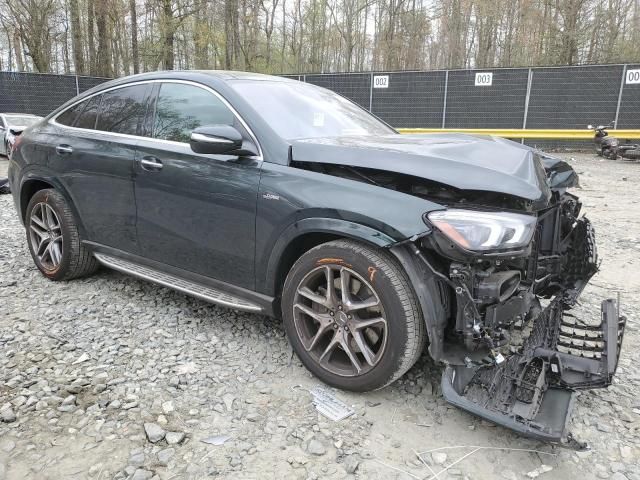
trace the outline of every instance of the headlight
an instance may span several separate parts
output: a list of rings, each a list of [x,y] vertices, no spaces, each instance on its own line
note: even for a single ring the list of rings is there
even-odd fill
[[[451,240],[460,246],[468,250],[481,251],[518,248],[527,246],[531,241],[536,225],[537,217],[530,215],[519,214],[504,212],[486,212],[458,209],[447,209],[449,210],[431,212],[427,216],[431,223]]]

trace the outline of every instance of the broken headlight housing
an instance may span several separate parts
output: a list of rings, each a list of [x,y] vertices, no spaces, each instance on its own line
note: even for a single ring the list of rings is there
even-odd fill
[[[536,227],[537,216],[505,212],[488,212],[460,209],[448,209],[446,210],[430,212],[427,217],[431,224],[441,232],[449,239],[464,249],[474,251],[508,250],[526,247],[530,243]]]

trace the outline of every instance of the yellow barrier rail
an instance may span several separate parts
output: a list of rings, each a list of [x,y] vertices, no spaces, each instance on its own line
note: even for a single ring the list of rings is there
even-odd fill
[[[587,129],[582,130],[562,129],[462,129],[418,128],[398,128],[399,132],[405,134],[436,133],[462,133],[480,135],[493,135],[508,138],[545,139],[593,140],[594,132]],[[621,130],[609,130],[609,135],[614,136],[622,140],[631,139],[640,139],[640,130]]]

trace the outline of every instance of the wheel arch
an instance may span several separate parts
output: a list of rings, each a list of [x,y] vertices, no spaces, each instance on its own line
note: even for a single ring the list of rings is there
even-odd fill
[[[38,191],[55,187],[52,183],[42,179],[32,178],[25,181],[20,188],[20,216],[23,223],[26,221],[26,211],[30,200]]]
[[[293,265],[304,253],[318,245],[331,241],[345,238],[357,240],[374,247],[387,247],[397,242],[393,238],[373,228],[353,222],[341,219],[327,218],[307,218],[296,222],[290,226],[283,232],[275,243],[265,269],[263,285],[264,293],[276,297],[280,296],[287,274]]]
[[[80,231],[83,236],[85,232],[84,227],[75,205],[72,199],[64,187],[57,182],[47,178],[36,176],[30,176],[23,181],[20,187],[19,196],[19,205],[20,209],[19,216],[24,225],[26,218],[26,211],[30,200],[38,191],[51,188],[59,192],[64,196],[70,207],[74,215]]]
[[[425,324],[429,343],[428,351],[431,357],[436,361],[442,360],[445,353],[444,339],[448,316],[445,305],[449,302],[444,298],[448,293],[445,287],[416,255],[417,246],[411,242],[396,244],[389,249],[406,273],[417,297]]]

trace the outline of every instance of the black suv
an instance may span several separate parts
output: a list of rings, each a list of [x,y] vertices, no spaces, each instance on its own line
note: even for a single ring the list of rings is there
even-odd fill
[[[624,325],[614,300],[603,301],[601,325],[588,325],[563,317],[598,267],[592,226],[580,213],[580,201],[566,189],[577,185],[577,175],[566,163],[525,146],[497,138],[456,135],[402,135],[366,111],[337,94],[315,86],[281,78],[243,73],[190,71],[144,74],[105,83],[71,100],[18,138],[8,171],[16,206],[24,225],[35,265],[51,280],[66,280],[90,274],[101,264],[227,307],[282,317],[291,344],[305,366],[325,383],[360,392],[384,387],[400,377],[417,361],[427,343],[430,356],[446,365],[441,388],[448,401],[496,422],[541,439],[562,440],[574,389],[608,386],[616,367]]]

